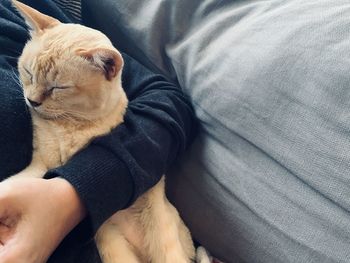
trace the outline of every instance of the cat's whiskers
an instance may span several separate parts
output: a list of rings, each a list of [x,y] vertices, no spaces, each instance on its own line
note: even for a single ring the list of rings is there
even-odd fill
[[[86,122],[90,120],[86,120],[83,115],[78,112],[67,111],[63,111],[58,109],[50,108],[46,108],[46,109],[39,111],[38,110],[38,114],[42,114],[45,117],[49,117],[50,119],[59,120],[65,120],[68,122],[73,122],[75,123],[81,121]]]
[[[87,116],[77,111],[70,110],[69,109],[66,113],[70,116],[74,118],[75,117],[84,121],[91,121],[86,117]]]
[[[12,67],[12,73],[14,74],[10,74],[12,78],[18,86],[22,87],[23,86],[21,81],[18,75]],[[20,90],[14,89],[15,90],[21,93],[21,92]]]
[[[50,113],[51,112],[55,113],[55,111],[58,112],[57,116],[55,116],[56,119],[61,118],[71,121],[75,119],[71,117],[73,116],[82,117],[82,114],[77,111],[69,110],[65,110],[65,111],[54,109],[50,109]],[[58,104],[63,105],[64,105],[64,100],[60,98],[57,98],[56,101]]]
[[[63,112],[60,113],[64,116],[62,117],[66,117],[67,120],[71,121],[75,121],[75,122],[80,120],[86,122],[92,122],[92,120],[88,119],[88,117],[83,113],[79,111],[70,109],[68,110],[66,110]],[[61,100],[58,100],[59,103],[65,103]]]
[[[13,78],[18,81],[15,82],[20,83],[21,83],[21,81],[19,77],[18,71],[15,70],[15,68],[11,68],[12,74],[13,72],[12,77],[15,77]]]
[[[72,122],[73,120],[70,116],[65,113],[58,115],[55,116],[56,119],[63,119],[69,122]]]
[[[21,80],[19,76],[16,71],[12,67],[12,74],[10,74],[11,77],[19,87],[23,87]],[[22,101],[26,104],[25,95],[24,97],[23,90],[15,89],[10,90],[13,91],[19,96],[13,96],[14,99]],[[29,113],[28,107],[26,105],[25,107],[26,113]]]

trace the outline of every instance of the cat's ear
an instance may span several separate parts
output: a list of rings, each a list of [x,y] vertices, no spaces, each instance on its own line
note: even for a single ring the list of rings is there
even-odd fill
[[[23,17],[28,26],[35,32],[33,33],[39,33],[48,28],[50,28],[59,24],[60,22],[56,19],[54,18],[41,13],[38,11],[18,1],[14,0],[12,0],[12,2],[16,8]]]
[[[77,49],[76,54],[88,60],[95,67],[99,68],[104,74],[107,80],[111,81],[118,73],[122,68],[124,63],[121,54],[117,50],[106,48],[97,48],[88,50],[84,49]]]

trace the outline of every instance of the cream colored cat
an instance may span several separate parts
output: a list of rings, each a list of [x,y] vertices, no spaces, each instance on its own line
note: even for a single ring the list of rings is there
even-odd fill
[[[121,85],[121,75],[123,64],[122,56],[105,35],[98,31],[76,24],[64,24],[53,18],[45,15],[19,2],[13,2],[31,28],[31,40],[27,43],[19,60],[18,67],[26,101],[30,108],[34,130],[33,146],[34,150],[31,165],[14,177],[41,177],[50,169],[65,164],[70,157],[89,143],[93,138],[107,133],[123,121],[123,117],[128,102]],[[103,263],[135,263],[139,262],[166,263],[188,263],[194,256],[194,249],[190,235],[175,209],[164,196],[164,177],[159,183],[136,200],[130,208],[117,212],[102,225],[96,236],[96,241]]]

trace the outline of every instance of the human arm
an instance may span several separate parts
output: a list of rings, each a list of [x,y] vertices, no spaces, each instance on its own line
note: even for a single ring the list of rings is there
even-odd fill
[[[113,130],[111,134],[94,140],[91,145],[76,155],[64,166],[49,172],[48,177],[60,176],[70,182],[78,192],[87,209],[94,231],[109,217],[115,212],[128,206],[140,195],[156,183],[169,166],[191,141],[195,131],[195,123],[191,106],[188,100],[178,87],[166,80],[163,76],[152,73],[136,61],[124,54],[125,65],[122,80],[123,86],[127,93],[130,102],[125,118],[125,122]]]

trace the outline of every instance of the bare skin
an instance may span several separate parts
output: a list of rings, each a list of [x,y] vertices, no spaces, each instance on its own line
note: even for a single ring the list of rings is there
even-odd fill
[[[74,188],[65,180],[60,178],[56,178],[48,180],[35,178],[22,178],[15,180],[11,180],[0,183],[0,263],[44,263],[63,239],[85,216],[85,209]]]

